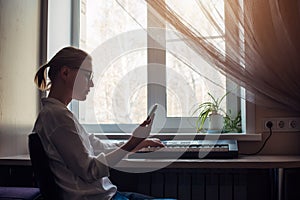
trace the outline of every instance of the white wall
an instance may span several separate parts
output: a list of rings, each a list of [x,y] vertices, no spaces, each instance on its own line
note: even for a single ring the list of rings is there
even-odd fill
[[[47,41],[48,51],[48,60],[52,58],[60,49],[71,44],[71,27],[72,29],[71,20],[71,0],[51,0],[49,1],[48,2],[48,37]]]
[[[0,156],[8,156],[12,155],[23,154],[27,152],[27,135],[32,128],[35,119],[37,115],[38,101],[38,93],[33,81],[34,75],[38,67],[39,51],[39,20],[40,0],[0,0]]]

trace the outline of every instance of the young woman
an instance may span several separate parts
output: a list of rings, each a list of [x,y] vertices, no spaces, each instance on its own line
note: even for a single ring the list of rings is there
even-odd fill
[[[141,148],[149,146],[164,146],[158,139],[151,139],[147,138],[150,134],[152,123],[154,118],[154,114],[134,130],[129,140],[123,144],[112,144],[101,141],[92,134],[87,133],[67,106],[72,99],[83,101],[89,93],[90,88],[94,86],[92,74],[92,57],[85,52],[79,49],[72,47],[67,47],[62,49],[46,64],[41,67],[37,72],[35,76],[35,82],[40,90],[50,90],[49,94],[47,98],[42,99],[42,107],[34,126],[33,131],[38,133],[44,148],[50,160],[50,168],[54,174],[57,185],[59,186],[62,199],[71,200],[87,200],[125,199],[144,199],[151,198],[137,194],[119,193],[116,186],[109,181],[109,167],[116,164],[129,152],[135,151]],[[49,67],[48,76],[51,82],[47,84],[46,77],[46,69]]]

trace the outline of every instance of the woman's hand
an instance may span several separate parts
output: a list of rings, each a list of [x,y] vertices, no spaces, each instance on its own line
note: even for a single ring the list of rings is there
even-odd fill
[[[155,115],[156,114],[153,114],[149,117],[133,131],[132,136],[136,138],[144,139],[148,137],[149,137],[151,130],[153,122]]]
[[[132,152],[137,151],[142,148],[151,146],[152,147],[164,147],[164,144],[158,139],[152,138],[148,138],[150,134],[155,114],[154,113],[149,117],[133,131],[132,135],[128,141],[119,148],[115,149],[115,150],[107,154],[106,155],[106,159],[109,166],[113,166],[121,160],[128,152]]]
[[[128,141],[128,142],[123,145],[122,148],[123,149],[129,152],[131,152],[135,149],[141,144],[141,146],[146,145],[146,143],[150,143],[154,145],[155,142],[153,141],[149,142],[151,141],[145,140],[148,142],[143,142],[145,139],[149,137],[151,130],[155,114],[154,113],[149,117],[133,131],[132,135]]]
[[[162,147],[166,146],[159,140],[161,139],[155,138],[148,138],[144,140],[135,147],[132,151],[133,152],[135,152],[143,148],[152,147]]]

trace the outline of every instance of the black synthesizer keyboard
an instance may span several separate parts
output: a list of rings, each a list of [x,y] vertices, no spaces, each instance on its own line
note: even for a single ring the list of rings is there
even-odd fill
[[[163,141],[166,147],[152,147],[144,148],[134,153],[128,155],[128,159],[229,159],[238,157],[238,146],[236,140],[194,140],[190,141],[186,140],[173,140],[171,141]]]

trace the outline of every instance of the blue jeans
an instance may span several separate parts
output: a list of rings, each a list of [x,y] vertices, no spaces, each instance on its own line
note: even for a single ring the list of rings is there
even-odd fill
[[[149,196],[137,193],[131,192],[118,192],[117,190],[117,192],[114,196],[112,200],[143,200],[154,199],[154,197]]]

